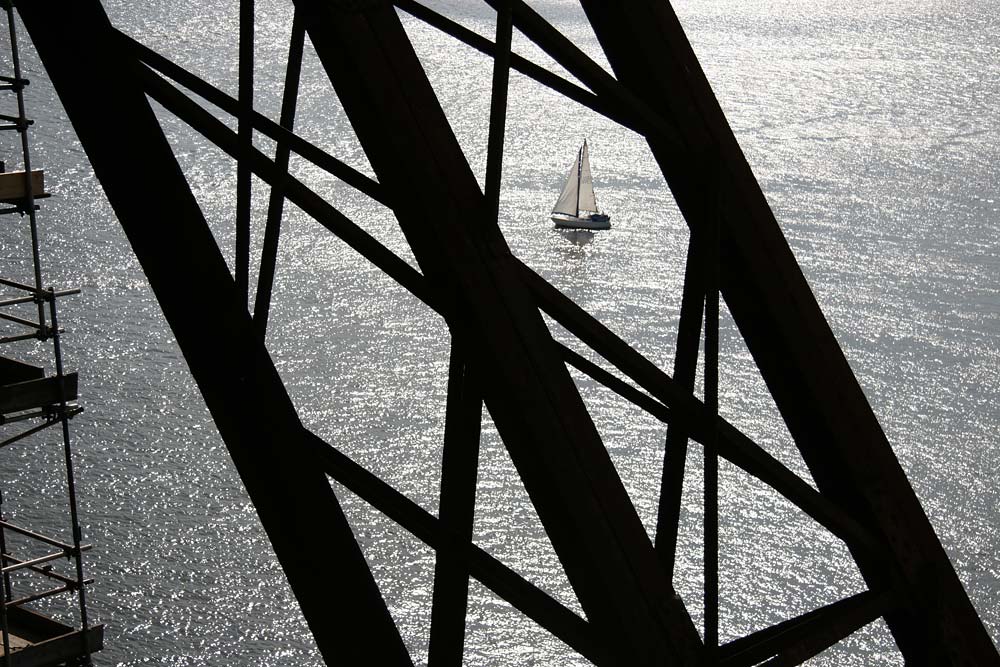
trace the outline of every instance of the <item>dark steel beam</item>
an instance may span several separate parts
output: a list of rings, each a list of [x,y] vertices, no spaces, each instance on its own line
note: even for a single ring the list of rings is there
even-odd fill
[[[283,170],[277,168],[273,161],[255,148],[248,148],[240,142],[236,133],[145,66],[138,66],[138,75],[148,93],[157,101],[232,157],[247,162],[251,171],[268,184],[284,193],[285,197],[308,214],[422,301],[436,310],[440,308],[436,303],[423,276],[405,261],[366,232],[318,195]]]
[[[664,121],[663,117],[653,112],[653,107],[627,87],[622,85],[612,76],[522,0],[484,0],[496,9],[507,4],[512,8],[514,26],[602,99],[609,101],[613,107],[622,109],[628,116],[636,118],[635,126],[643,128],[642,133],[647,136],[656,137],[658,141],[679,146],[681,141],[675,127]]]
[[[19,11],[80,140],[136,254],[189,365],[315,637],[319,649],[329,663],[407,665],[412,663],[326,477],[309,449],[308,438],[247,313],[246,304],[231,275],[139,83],[138,64],[121,50],[99,2],[82,0],[74,3],[36,2],[19,4]],[[94,105],[92,73],[97,72],[114,84],[104,87],[102,104]],[[109,129],[107,107],[116,109],[116,127]],[[128,140],[108,140],[111,129]],[[204,322],[214,323],[207,333]],[[267,413],[268,419],[250,418]]]
[[[471,544],[473,537],[482,409],[482,391],[476,371],[466,361],[468,354],[460,340],[453,340],[450,364],[441,478],[439,521],[443,530],[456,537],[456,546]],[[435,566],[428,662],[430,667],[460,667],[463,662],[469,575],[467,552],[464,548],[437,549]]]
[[[670,423],[670,410],[660,402],[643,392],[635,388],[581,355],[564,344],[557,343],[562,357],[567,363],[597,382],[610,389],[633,404],[665,423]]]
[[[444,312],[450,323],[476,342],[474,359],[492,379],[484,391],[486,403],[592,627],[595,640],[611,661],[626,664],[694,664],[701,649],[696,630],[658,565],[652,546],[530,294],[526,289],[495,221],[489,221],[487,205],[393,8],[379,3],[345,4],[298,0],[311,40],[381,184],[391,192],[398,221],[427,280],[451,302]]]
[[[693,441],[703,444],[713,429],[719,431],[719,454],[735,465],[773,488],[834,534],[857,549],[876,554],[880,547],[864,527],[829,499],[824,497],[736,428],[722,418],[712,419],[702,402],[678,385],[674,380],[585,311],[525,265],[521,264],[522,278],[529,287],[543,310],[565,328],[670,409],[671,423],[680,423]]]
[[[502,171],[502,163],[506,122],[506,113],[511,54],[512,22],[509,6],[498,10],[496,32],[496,49],[494,59],[486,174],[484,188],[486,200],[490,208],[490,219],[497,220],[498,212]]]
[[[669,146],[652,136],[649,144],[690,227],[701,228],[713,212],[702,199],[706,187],[720,187],[723,296],[821,492],[877,534],[885,559],[875,559],[854,551],[863,576],[874,591],[892,588],[905,592],[909,599],[885,618],[908,664],[960,665],[1000,665],[1000,656],[973,608],[811,292],[748,165],[669,3],[664,0],[624,3],[582,0],[582,5],[619,81],[680,132],[681,146]]]
[[[272,187],[269,199],[253,315],[255,325],[261,338],[265,340],[277,258],[279,237],[285,197],[279,189]],[[296,12],[293,16],[279,124],[289,132],[293,129],[303,54],[305,32]],[[274,162],[277,170],[287,173],[291,151],[287,137],[277,139]]]
[[[385,194],[377,182],[356,170],[256,111],[252,111],[250,115],[254,130],[262,133],[277,143],[286,143],[291,151],[383,205],[388,205]],[[235,118],[240,114],[239,102],[214,86],[162,56],[129,36],[115,30],[115,35],[134,56],[155,71],[171,79]]]
[[[326,473],[377,510],[409,531],[417,538],[437,551],[453,551],[467,564],[469,573],[487,588],[590,661],[601,665],[601,655],[598,644],[588,623],[533,584],[476,545],[462,540],[453,532],[445,528],[440,521],[414,502],[313,434],[312,446]]]
[[[482,407],[482,390],[478,385],[476,373],[468,362],[469,356],[461,336],[453,338],[450,367],[446,426],[441,478],[440,520],[446,527],[459,534],[463,542],[472,543]],[[439,550],[436,558],[428,661],[431,667],[460,667],[463,663],[468,590],[468,564],[453,551]],[[498,14],[496,32],[497,49],[494,59],[485,186],[490,221],[497,220],[500,193],[512,30],[509,10]]]
[[[632,130],[644,135],[655,133],[655,129],[644,123],[636,112],[610,100],[609,96],[599,97],[592,92],[549,71],[513,52],[510,57],[511,68],[540,84]],[[495,56],[497,48],[493,42],[444,16],[413,0],[395,0],[394,4],[403,11],[480,52],[491,57]]]
[[[704,601],[705,617],[704,637],[707,664],[712,665],[715,661],[719,638],[719,496],[718,429],[711,429],[704,443],[703,459],[704,465]],[[712,218],[703,228],[703,242],[697,255],[705,275],[704,368],[704,392],[706,409],[716,423],[719,418],[719,229],[717,218]]]
[[[673,581],[687,451],[688,434],[682,422],[677,421],[669,425],[665,445],[662,479],[658,507],[655,546],[667,576]],[[689,240],[674,363],[674,381],[685,390],[693,393],[695,382],[705,300],[704,268],[698,260],[700,255],[694,234]]]
[[[718,453],[728,461],[773,488],[841,539],[859,544],[861,548],[874,549],[875,545],[860,526],[819,494],[810,486],[732,426],[720,419],[718,425],[722,446]],[[630,385],[563,344],[558,343],[563,358],[567,363],[661,421],[684,433],[695,433],[697,443],[707,441],[707,427],[700,425],[692,428],[692,418],[684,416],[654,398]],[[657,532],[659,552],[659,539],[668,539],[663,535],[672,525],[673,541],[676,546],[677,518],[669,523],[663,519],[662,505]],[[661,553],[665,571],[672,571],[673,559],[668,564]],[[681,481],[673,491],[679,496]],[[679,499],[677,501],[675,516],[679,516]],[[694,334],[696,344],[700,333],[695,330]],[[703,419],[695,416],[694,421]]]
[[[793,667],[804,663],[887,613],[891,609],[887,604],[888,594],[883,594],[864,599],[847,601],[842,607],[825,610],[823,614],[805,623],[803,627],[794,629],[795,640],[785,643],[774,657],[761,665],[761,667]]]
[[[801,661],[786,664],[799,664],[886,613],[892,605],[894,596],[865,591],[728,643],[720,648],[718,667],[751,667],[771,658],[779,657],[783,660],[796,658]]]
[[[253,131],[250,117],[253,111],[254,79],[254,0],[239,0],[239,52],[238,75],[238,96],[240,111],[238,118],[238,133],[242,144],[247,148],[253,145]],[[250,229],[251,221],[252,189],[251,174],[245,163],[237,162],[237,170],[235,232],[235,279],[237,288],[243,295],[245,303],[249,300]]]

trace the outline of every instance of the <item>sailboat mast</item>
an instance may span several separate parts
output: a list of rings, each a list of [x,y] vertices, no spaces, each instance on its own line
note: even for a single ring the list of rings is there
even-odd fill
[[[578,150],[577,171],[576,205],[576,210],[575,217],[579,217],[580,187],[582,176],[583,152],[586,146],[586,139],[582,148]]]

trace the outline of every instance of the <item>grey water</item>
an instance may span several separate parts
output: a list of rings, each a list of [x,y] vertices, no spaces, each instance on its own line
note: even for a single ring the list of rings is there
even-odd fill
[[[674,5],[737,137],[824,311],[962,581],[995,642],[1000,636],[1000,109],[1000,4],[995,0],[861,2],[857,0],[682,0]],[[53,193],[40,214],[46,282],[84,289],[62,305],[67,360],[80,372],[83,413],[73,424],[85,539],[96,546],[87,559],[92,614],[108,628],[98,665],[321,665],[315,646],[181,355],[50,84],[22,29],[35,160]],[[663,368],[670,370],[688,232],[642,139],[518,75],[512,76],[499,222],[514,252]],[[448,348],[445,324],[340,241],[292,207],[284,222],[268,346],[305,424],[433,513],[436,509]],[[863,584],[843,545],[768,490],[724,464],[721,479],[723,641],[862,590]],[[107,0],[105,8],[117,27],[236,95],[237,2]],[[487,415],[477,501],[476,542],[565,603],[579,607]],[[340,487],[336,488],[415,662],[426,663],[433,552]],[[405,25],[475,174],[484,176],[491,64],[473,51],[404,16]],[[642,519],[652,535],[665,428],[581,377],[577,382]],[[484,588],[472,583],[465,662],[471,665],[586,664]],[[723,315],[721,411],[791,468],[809,477],[733,326]],[[221,153],[165,112],[161,121],[226,257],[232,263],[235,168]],[[49,500],[60,488],[54,435],[0,451],[5,513],[23,523],[58,525]],[[313,51],[308,46],[296,127],[305,137],[367,174],[371,171]],[[598,204],[612,214],[613,230],[594,234],[556,233],[547,217],[582,138],[589,138]],[[290,26],[289,2],[257,2],[257,108],[276,118]],[[388,246],[413,262],[391,213],[301,161],[291,171]],[[676,586],[700,624],[700,458],[691,453]],[[884,624],[878,621],[809,665],[902,665]],[[606,63],[579,6],[570,0],[530,2],[599,63]],[[472,0],[429,3],[482,35],[493,36],[493,14]],[[23,228],[3,221],[4,276],[26,271]],[[517,33],[514,50],[558,72],[560,68]],[[255,190],[255,241],[259,243],[267,191]],[[15,165],[13,136],[2,136],[0,157]],[[128,141],[114,132],[114,109],[108,108],[108,141]],[[95,72],[95,105],[106,82]],[[206,321],[205,336],[222,335]]]

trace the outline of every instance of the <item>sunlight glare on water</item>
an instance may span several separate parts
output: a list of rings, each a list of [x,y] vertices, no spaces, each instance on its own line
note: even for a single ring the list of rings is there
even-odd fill
[[[684,0],[674,7],[799,262],[991,636],[1000,636],[1000,457],[995,436],[1000,429],[1000,202],[999,19],[990,0],[861,2]],[[81,373],[83,416],[74,422],[85,533],[97,547],[90,557],[93,614],[108,627],[98,665],[320,665],[313,641],[179,351],[31,46],[24,48],[36,153],[54,195],[41,214],[49,279],[85,290],[64,306],[67,354]],[[511,78],[499,222],[514,253],[664,369],[671,370],[687,240],[686,227],[642,139],[516,73]],[[436,512],[449,345],[445,322],[295,207],[287,208],[267,344],[305,425],[431,512]],[[771,491],[725,464],[721,469],[722,637],[725,641],[864,589],[845,547]],[[475,540],[570,608],[579,607],[493,424],[485,414]],[[235,95],[238,2],[106,1],[109,17],[121,29]],[[416,663],[426,663],[434,553],[339,486],[335,486]],[[480,184],[485,173],[491,61],[404,15],[402,20]],[[606,390],[579,376],[579,387],[645,526],[654,529],[665,428]],[[470,594],[466,665],[588,664],[475,582]],[[723,314],[721,411],[795,471],[809,477],[731,320]],[[227,259],[232,263],[235,169],[218,150],[163,113],[163,125]],[[311,47],[307,47],[296,131],[369,175],[370,167]],[[588,137],[598,204],[612,215],[613,230],[588,235],[556,232],[547,218],[576,150]],[[290,26],[288,2],[257,2],[257,109],[276,118]],[[292,172],[407,261],[415,263],[390,211],[295,159]],[[701,625],[701,458],[692,447],[676,586]],[[809,665],[901,665],[885,625],[879,622]],[[598,62],[608,66],[578,4],[556,0],[530,3]],[[42,463],[21,447],[2,459],[10,512],[38,490]],[[442,0],[427,3],[482,35],[493,37],[495,15],[482,3]],[[514,51],[561,73],[546,54],[515,32]],[[259,244],[267,190],[255,190],[255,240]]]

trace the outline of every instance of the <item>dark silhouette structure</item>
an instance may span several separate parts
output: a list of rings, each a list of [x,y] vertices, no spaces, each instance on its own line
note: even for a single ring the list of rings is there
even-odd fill
[[[784,239],[667,0],[580,0],[614,72],[606,72],[522,0],[486,0],[497,12],[496,39],[487,40],[413,0],[296,0],[280,123],[253,110],[253,2],[240,1],[240,86],[236,99],[115,29],[96,0],[65,2],[18,2],[18,10],[170,324],[328,664],[412,664],[328,480],[332,477],[437,551],[429,664],[460,665],[470,575],[592,662],[601,665],[797,665],[882,616],[908,665],[1000,665],[1000,657],[964,591]],[[674,373],[661,370],[512,255],[497,223],[508,75],[511,68],[645,137],[691,230]],[[303,427],[264,345],[283,200],[296,204],[447,320],[452,339],[439,517],[434,517]],[[781,494],[848,545],[869,590],[720,646],[718,640],[717,457],[724,458]],[[485,402],[587,617],[577,615],[471,542],[481,410]],[[400,23],[401,10],[494,58],[486,191],[479,187]],[[568,371],[569,364],[669,424],[655,546],[647,535]],[[724,299],[819,489],[810,486],[718,414],[718,314]],[[236,268],[231,274],[151,109],[151,98],[238,161]],[[371,180],[292,132],[304,37],[309,36],[378,178]],[[681,484],[688,445],[705,449],[705,628],[701,637],[672,585]],[[287,172],[290,152],[301,156],[393,210],[420,267],[417,271]],[[272,186],[257,291],[249,294],[251,173]],[[510,51],[515,27],[583,84],[567,81]],[[544,312],[607,362],[597,366],[553,339],[541,316]],[[705,355],[704,402],[694,397],[695,368],[703,332]],[[194,100],[192,93],[238,120],[236,132]],[[273,158],[251,144],[255,131],[277,142]],[[95,105],[92,81],[95,72],[109,83]],[[204,334],[209,321],[226,336]]]

